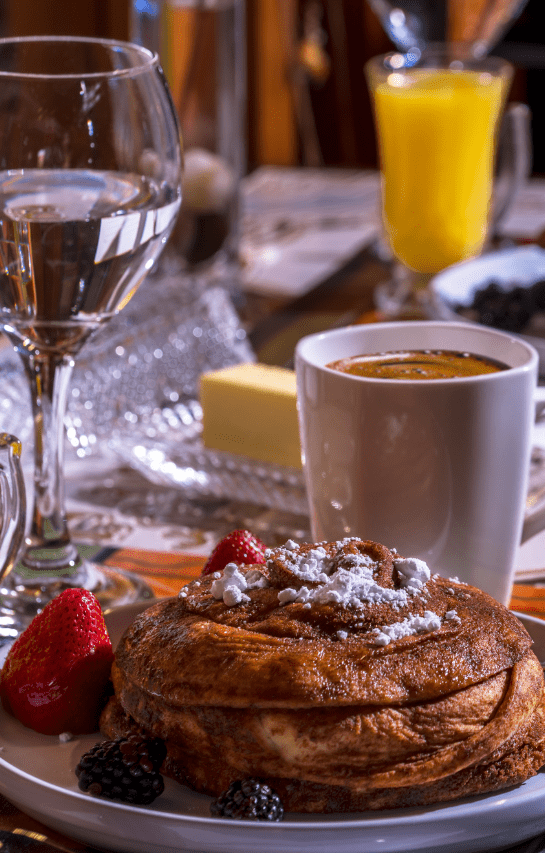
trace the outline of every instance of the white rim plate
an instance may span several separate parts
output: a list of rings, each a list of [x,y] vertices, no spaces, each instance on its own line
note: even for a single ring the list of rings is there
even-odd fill
[[[209,817],[209,799],[167,779],[164,794],[151,807],[136,807],[93,798],[78,790],[74,769],[82,753],[97,741],[97,735],[84,736],[62,744],[57,737],[42,736],[22,726],[2,710],[0,714],[2,749],[0,756],[0,792],[23,811],[52,828],[85,843],[125,853],[178,853],[183,850],[211,853],[336,853],[475,853],[517,843],[545,831],[545,772],[510,790],[431,807],[348,815],[287,815],[282,823],[272,824],[223,820]],[[149,604],[121,607],[106,616],[114,644],[136,613]],[[534,648],[540,659],[545,659],[545,621],[518,614],[534,638]]]

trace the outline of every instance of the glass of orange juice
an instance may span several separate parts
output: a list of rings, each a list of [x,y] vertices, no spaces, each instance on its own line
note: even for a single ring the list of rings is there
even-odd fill
[[[382,183],[382,215],[385,233],[394,256],[412,276],[411,282],[422,289],[431,276],[448,266],[479,254],[486,243],[492,207],[494,167],[499,125],[512,76],[512,66],[501,58],[492,57],[476,60],[461,57],[454,46],[441,45],[426,50],[375,57],[366,64],[366,73],[374,110]]]

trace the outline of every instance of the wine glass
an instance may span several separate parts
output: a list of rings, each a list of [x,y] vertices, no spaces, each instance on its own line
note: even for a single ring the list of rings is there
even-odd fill
[[[44,36],[0,39],[0,325],[21,358],[30,389],[34,431],[34,490],[32,516],[20,561],[2,584],[3,608],[12,607],[15,623],[22,625],[65,587],[81,586],[94,590],[103,606],[150,595],[147,586],[130,574],[103,569],[82,559],[69,534],[64,507],[63,468],[64,419],[69,382],[76,357],[87,340],[127,303],[158,258],[175,221],[180,204],[182,164],[179,128],[170,93],[156,55],[140,46],[105,39]]]
[[[511,64],[495,56],[469,60],[456,46],[435,45],[425,50],[375,57],[366,64],[366,74],[373,103],[381,173],[382,216],[385,234],[395,260],[391,281],[376,291],[377,304],[388,316],[428,318],[433,311],[427,286],[431,277],[446,267],[479,254],[487,242],[494,208],[493,190],[495,162],[500,123],[513,71]],[[515,157],[508,166],[512,180],[511,199],[524,179]],[[526,141],[522,136],[520,148],[526,149]]]
[[[509,26],[518,17],[528,0],[367,0],[379,19],[386,33],[399,50],[406,52],[413,48],[424,49],[431,43],[441,42],[455,46],[468,58],[479,58],[485,56],[501,38]]]

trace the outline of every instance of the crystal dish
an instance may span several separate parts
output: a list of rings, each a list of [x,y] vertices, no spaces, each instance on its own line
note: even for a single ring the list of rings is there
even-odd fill
[[[182,487],[187,497],[193,499],[208,497],[219,499],[237,499],[301,515],[308,515],[308,504],[302,471],[297,469],[263,462],[225,452],[205,448],[199,436],[183,442],[162,441],[140,436],[132,439],[126,435],[117,435],[109,441],[110,448],[129,465],[138,470],[151,481],[159,485]]]

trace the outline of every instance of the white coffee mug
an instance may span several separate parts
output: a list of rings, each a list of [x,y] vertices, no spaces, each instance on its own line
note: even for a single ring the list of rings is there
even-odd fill
[[[358,325],[305,337],[296,347],[297,396],[304,467],[310,507],[312,533],[315,541],[332,541],[352,536],[378,541],[404,555],[425,559],[432,571],[476,585],[507,605],[509,601],[517,546],[521,541],[528,481],[538,357],[533,347],[518,337],[475,325],[425,321]],[[488,357],[507,364],[509,369],[465,378],[418,380],[369,378],[341,372],[326,366],[336,360],[365,353],[426,349],[456,350]]]

